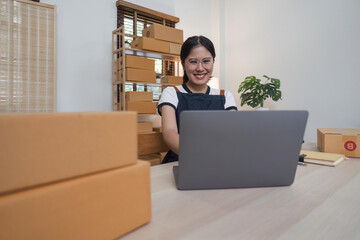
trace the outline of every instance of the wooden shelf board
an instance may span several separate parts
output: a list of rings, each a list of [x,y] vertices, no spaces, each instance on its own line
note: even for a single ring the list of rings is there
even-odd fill
[[[143,57],[161,59],[163,60],[180,61],[180,57],[179,55],[163,53],[159,52],[148,51],[140,49],[130,48],[125,48],[125,54],[130,55],[142,56]],[[124,50],[121,48],[118,49],[113,51],[113,54],[117,54]]]
[[[129,81],[125,81],[125,84],[133,84],[148,85],[164,86],[175,86],[180,84],[176,84],[162,83],[157,83],[141,82]],[[115,85],[121,84],[121,82],[113,82],[114,86]]]

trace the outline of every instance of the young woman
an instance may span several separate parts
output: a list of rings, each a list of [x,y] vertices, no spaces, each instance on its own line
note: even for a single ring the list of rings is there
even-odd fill
[[[207,38],[203,36],[194,36],[187,39],[182,46],[180,55],[181,61],[184,71],[183,84],[175,87],[167,87],[163,92],[158,105],[158,111],[162,118],[162,125],[163,137],[170,150],[165,157],[162,163],[168,163],[178,160],[179,144],[179,125],[180,113],[185,110],[237,110],[236,104],[233,95],[227,91],[210,88],[207,84],[212,75],[215,58],[215,50],[212,42]]]

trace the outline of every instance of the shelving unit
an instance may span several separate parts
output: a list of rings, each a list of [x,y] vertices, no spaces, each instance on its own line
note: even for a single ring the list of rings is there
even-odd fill
[[[117,13],[117,29],[112,32],[112,98],[112,105],[113,111],[124,111],[126,106],[125,99],[125,91],[153,91],[154,93],[152,101],[156,101],[159,94],[168,86],[174,85],[167,83],[161,83],[160,80],[164,75],[180,76],[182,70],[180,62],[180,57],[177,55],[145,50],[132,48],[125,46],[125,40],[131,41],[141,37],[143,29],[153,24],[160,24],[169,27],[175,28],[175,24],[179,22],[179,18],[134,4],[121,0],[116,1]],[[138,126],[138,158],[149,162],[153,165],[160,164],[161,160],[168,150],[163,140],[161,129],[161,122],[159,114],[138,114],[138,123],[142,123],[151,122],[153,132],[142,132]],[[132,55],[152,59],[156,59],[155,67],[156,71],[156,83],[150,82],[126,81],[126,63],[126,55]],[[122,64],[117,64],[121,61]]]
[[[125,37],[130,37],[135,39],[140,37],[135,35],[125,33],[124,26],[121,26],[112,32],[112,56],[113,54],[112,63],[112,70],[113,74],[112,78],[113,92],[113,97],[112,101],[113,107],[113,111],[120,111],[125,110],[125,84],[133,84],[133,90],[136,91],[138,85],[144,85],[144,91],[147,91],[147,86],[159,86],[163,89],[168,86],[172,86],[174,84],[161,83],[160,78],[164,75],[166,62],[170,63],[170,62],[174,63],[176,71],[175,75],[179,76],[180,62],[180,58],[178,55],[156,52],[148,51],[140,49],[131,48],[125,47]],[[147,58],[156,59],[162,60],[162,65],[163,69],[162,73],[157,73],[157,82],[155,83],[144,82],[126,81],[126,75],[125,66],[126,64],[125,55],[132,55],[139,56]],[[120,64],[118,64],[118,60],[122,62],[121,66],[119,69]]]

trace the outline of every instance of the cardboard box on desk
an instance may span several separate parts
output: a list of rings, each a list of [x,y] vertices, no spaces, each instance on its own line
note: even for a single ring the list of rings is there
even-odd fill
[[[137,125],[138,126],[137,131],[139,133],[146,133],[153,132],[152,123],[153,122],[138,122]]]
[[[135,56],[129,55],[125,55],[125,67],[130,68],[142,69],[146,70],[155,71],[155,60],[142,57]],[[118,69],[121,69],[122,65],[122,63],[119,58],[118,60]]]
[[[126,101],[138,102],[138,101],[142,102],[146,101],[148,102],[152,102],[153,100],[153,92],[140,92],[130,91],[125,93],[125,97]]]
[[[151,217],[150,182],[150,168],[148,162],[138,161],[137,164],[60,182],[6,195],[0,197],[0,239],[50,239],[54,240],[75,239],[115,239],[150,221]]]
[[[165,53],[169,53],[170,51],[170,43],[168,42],[163,41],[151,38],[145,37],[135,39],[131,44],[131,47],[134,48],[152,51]]]
[[[0,193],[16,190],[65,179],[127,165],[135,164],[137,157],[137,117],[135,112],[110,112],[108,113],[39,113],[17,114],[0,114],[0,144],[1,148],[0,155]]]
[[[126,68],[126,81],[145,82],[152,83],[156,83],[156,73],[157,72],[148,70],[131,68]]]
[[[154,38],[160,40],[177,43],[182,44],[183,42],[183,30],[170,27],[158,24],[153,24],[148,27],[144,29],[143,28],[142,35],[149,38]]]
[[[161,164],[161,155],[159,153],[155,153],[153,154],[143,155],[139,155],[138,157],[139,159],[150,163],[151,166],[153,166]]]
[[[323,152],[332,153],[336,153],[343,154],[348,157],[360,157],[360,129],[346,129],[324,128],[318,128],[317,131],[317,142],[319,150]]]
[[[169,149],[164,142],[163,139],[162,133],[161,133],[153,132],[155,133],[150,133],[138,134],[138,153],[139,155],[143,155],[168,151]]]
[[[139,101],[134,102],[130,101],[126,101],[126,110],[129,111],[135,111],[139,114],[155,114],[156,112],[157,103],[155,102],[137,102]]]

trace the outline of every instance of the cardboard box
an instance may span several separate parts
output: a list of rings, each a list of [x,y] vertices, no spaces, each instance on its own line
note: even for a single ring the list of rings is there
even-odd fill
[[[183,30],[170,27],[158,24],[153,24],[148,27],[144,29],[143,28],[142,34],[144,37],[153,38],[160,40],[182,44],[183,42]]]
[[[140,133],[148,133],[153,131],[152,124],[152,122],[138,122],[137,125],[138,125],[137,132]]]
[[[180,55],[181,51],[182,44],[172,43],[170,43],[170,44],[169,48],[170,46],[169,53],[171,54]]]
[[[163,41],[154,39],[153,38],[141,37],[143,38],[138,38],[134,40],[131,44],[131,47],[134,48],[152,51],[165,53],[169,53],[170,51],[170,43],[168,42]]]
[[[147,59],[147,58],[130,55],[125,55],[125,67],[130,68],[142,69],[146,70],[155,71],[155,60],[151,59]],[[118,70],[120,70],[122,66],[122,61],[119,59],[117,59],[118,66]]]
[[[165,157],[167,153],[168,152],[161,152],[159,153],[161,157],[161,163]]]
[[[153,131],[158,132],[162,132],[162,127],[155,127],[154,126]]]
[[[151,166],[155,166],[161,164],[161,156],[158,152],[157,154],[140,155],[139,156],[138,158],[141,160],[145,161],[150,163]]]
[[[169,149],[164,142],[163,139],[162,133],[158,133],[154,132],[156,133],[150,133],[138,134],[138,155],[143,155],[168,151]]]
[[[135,111],[139,114],[156,114],[156,110],[157,104],[156,102],[135,102],[127,101],[126,104],[126,110],[131,111]]]
[[[37,185],[114,168],[134,164],[137,158],[137,118],[135,112],[109,112],[107,113],[39,113],[17,114],[0,114],[0,188],[0,193],[30,187]]]
[[[141,101],[147,101],[152,102],[153,100],[153,92],[142,92],[130,91],[125,93],[125,97],[126,101],[130,101],[134,102]]]
[[[162,78],[162,82],[165,83],[177,85],[179,85],[183,84],[183,77],[173,76],[165,76]]]
[[[148,70],[131,68],[126,68],[126,81],[144,82],[155,83],[156,83],[156,73],[157,72]]]
[[[75,239],[115,239],[150,221],[151,217],[150,172],[149,162],[138,161],[135,165],[120,168],[39,187],[0,197],[0,239],[50,239],[54,240]]]
[[[317,131],[317,142],[319,150],[323,152],[332,153],[336,153],[343,154],[348,157],[360,157],[360,129],[345,129],[323,128],[319,128]]]
[[[162,120],[160,115],[158,114],[148,114],[146,115],[138,115],[138,122],[152,122],[153,126],[153,128],[161,127],[161,122]]]

